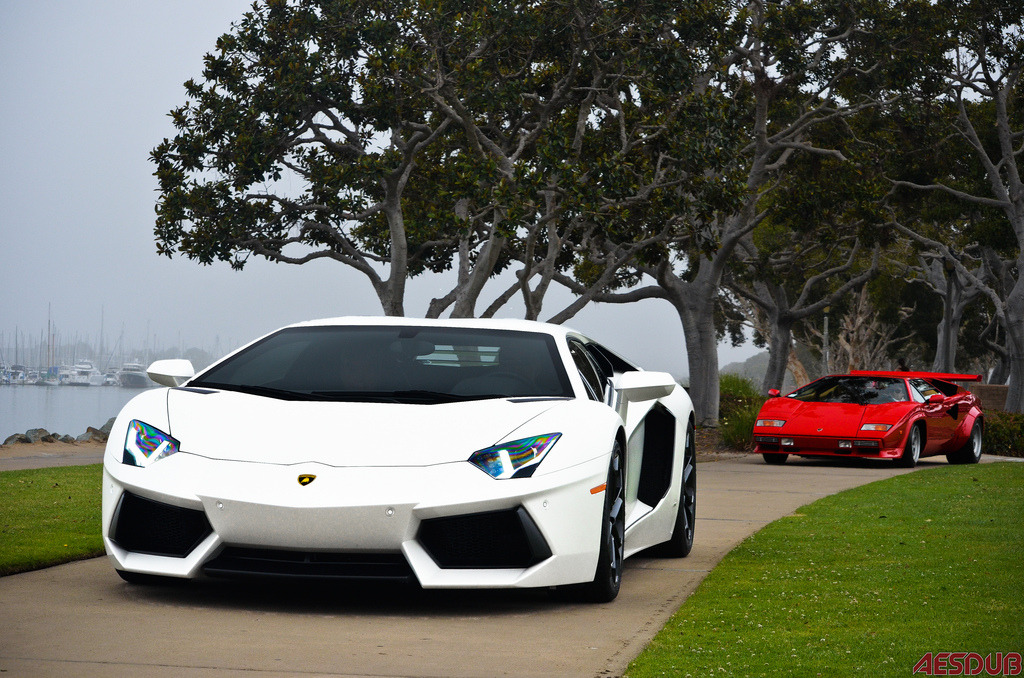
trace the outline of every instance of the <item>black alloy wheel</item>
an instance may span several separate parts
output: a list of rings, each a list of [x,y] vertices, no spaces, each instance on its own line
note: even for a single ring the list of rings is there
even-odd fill
[[[605,495],[603,518],[601,527],[600,546],[597,568],[592,582],[568,588],[573,598],[584,602],[605,603],[614,600],[619,592],[624,564],[625,498],[625,474],[621,446],[616,440],[611,453]]]
[[[652,554],[661,557],[686,557],[692,549],[694,538],[696,509],[697,479],[695,433],[694,425],[690,423],[687,430],[687,441],[685,451],[680,492],[680,498],[672,538],[652,550]]]

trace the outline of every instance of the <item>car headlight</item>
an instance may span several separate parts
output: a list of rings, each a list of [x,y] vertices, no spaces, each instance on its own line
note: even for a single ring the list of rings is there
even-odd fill
[[[529,477],[560,437],[562,433],[551,433],[513,441],[476,451],[470,456],[469,461],[495,479],[504,479],[516,477]]]
[[[892,426],[888,424],[874,423],[869,423],[867,424],[863,424],[860,430],[863,431],[880,431],[885,432]]]
[[[179,451],[179,441],[167,434],[139,420],[132,420],[129,425],[124,446],[123,463],[131,466],[146,467]]]
[[[757,419],[755,425],[755,426],[760,427],[781,427],[785,424],[785,420],[769,419]]]

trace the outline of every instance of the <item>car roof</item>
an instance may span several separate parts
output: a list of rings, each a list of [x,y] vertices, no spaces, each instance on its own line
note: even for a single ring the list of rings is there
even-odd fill
[[[563,337],[567,335],[582,335],[574,330],[560,325],[520,319],[430,319],[393,316],[345,316],[340,317],[317,319],[293,324],[286,327],[343,326],[396,326],[469,328],[506,330],[548,334],[557,337]]]

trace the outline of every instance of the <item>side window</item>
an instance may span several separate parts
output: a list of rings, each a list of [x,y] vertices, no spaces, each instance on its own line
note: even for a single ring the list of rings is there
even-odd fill
[[[613,378],[615,373],[614,366],[607,356],[601,351],[599,347],[593,344],[586,344],[585,347],[594,364],[597,368],[603,384],[609,379]]]
[[[927,398],[933,395],[942,393],[932,385],[921,379],[914,379],[910,381],[912,387],[911,392],[914,401],[922,403],[926,402]]]
[[[586,349],[579,341],[569,340],[569,349],[579,373],[587,387],[589,396],[594,400],[603,401],[604,391],[604,382]]]

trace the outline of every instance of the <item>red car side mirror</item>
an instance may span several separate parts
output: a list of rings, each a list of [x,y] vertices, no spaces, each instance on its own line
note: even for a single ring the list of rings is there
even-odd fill
[[[776,397],[780,396],[780,389],[776,389],[772,388],[774,389],[769,389],[768,394],[769,397]]]
[[[937,404],[941,403],[945,400],[945,396],[941,394],[934,394],[928,398],[928,404]]]

